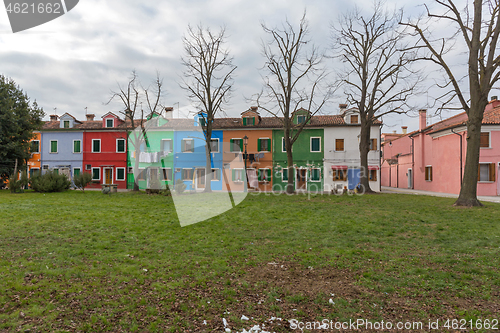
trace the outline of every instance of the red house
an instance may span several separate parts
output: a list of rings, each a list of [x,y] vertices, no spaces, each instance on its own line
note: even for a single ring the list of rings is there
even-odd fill
[[[93,181],[89,188],[101,188],[101,184],[117,185],[119,189],[126,189],[127,163],[127,127],[124,121],[119,118],[116,114],[109,112],[103,116],[101,121],[94,121],[94,114],[87,115],[87,120],[85,123],[83,135],[83,167],[85,171],[91,173]]]

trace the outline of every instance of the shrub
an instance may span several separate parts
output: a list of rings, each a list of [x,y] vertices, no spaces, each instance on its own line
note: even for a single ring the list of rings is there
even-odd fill
[[[175,183],[175,190],[178,194],[182,194],[185,190],[187,186],[186,185],[181,179],[177,179]]]
[[[59,192],[63,191],[68,190],[71,184],[71,183],[66,176],[67,175],[55,173],[54,171],[48,171],[42,175],[37,175],[33,176],[30,180],[30,184],[32,189],[37,192]]]
[[[17,175],[11,175],[9,178],[8,186],[11,193],[17,193],[22,192],[22,185],[21,180],[19,180],[17,179]]]
[[[91,173],[87,172],[83,172],[78,175],[74,176],[73,182],[74,182],[75,187],[83,191],[84,193],[84,188],[89,184],[92,182],[92,177]]]

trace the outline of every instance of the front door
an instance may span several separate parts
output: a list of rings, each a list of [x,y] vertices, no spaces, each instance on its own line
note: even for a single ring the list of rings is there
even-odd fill
[[[204,189],[205,187],[205,169],[203,168],[198,168],[200,169],[196,169],[196,188],[199,189]]]
[[[113,181],[113,175],[112,168],[104,168],[104,184],[111,185]]]
[[[411,189],[412,187],[412,182],[413,184],[412,177],[412,169],[408,169],[408,174],[407,172],[408,178],[408,188]]]
[[[147,171],[147,188],[150,189],[159,189],[160,187],[159,179],[158,174],[158,168],[148,168]]]
[[[305,190],[306,188],[306,181],[307,169],[297,169],[297,190]]]
[[[64,167],[59,169],[59,174],[64,174],[69,179],[67,180],[71,180],[71,176],[70,169],[66,167]]]

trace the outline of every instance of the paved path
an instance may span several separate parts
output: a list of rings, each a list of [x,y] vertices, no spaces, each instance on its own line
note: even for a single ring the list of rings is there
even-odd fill
[[[444,193],[427,191],[409,189],[395,188],[391,187],[387,187],[381,186],[381,193],[400,193],[405,194],[424,195],[441,197],[458,198],[457,194]],[[500,203],[500,196],[478,196],[478,200],[482,201]]]

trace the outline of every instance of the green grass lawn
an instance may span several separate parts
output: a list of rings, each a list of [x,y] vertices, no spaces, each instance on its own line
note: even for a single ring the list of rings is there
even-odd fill
[[[500,205],[489,203],[484,208],[464,209],[452,207],[453,199],[408,195],[322,196],[250,195],[237,207],[219,216],[181,229],[170,197],[137,193],[120,193],[105,196],[99,192],[33,193],[13,194],[0,190],[0,331],[63,332],[199,332],[224,331],[223,317],[233,332],[264,324],[267,330],[279,332],[291,331],[287,320],[295,319],[305,322],[327,319],[336,322],[362,318],[374,321],[420,321],[427,325],[429,319],[440,320],[440,326],[446,319],[483,320],[500,319]],[[240,320],[243,314],[251,320]]]

